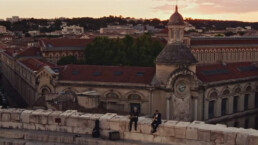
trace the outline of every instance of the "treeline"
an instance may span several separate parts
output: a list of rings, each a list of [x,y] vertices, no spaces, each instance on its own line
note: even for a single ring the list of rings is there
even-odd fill
[[[122,39],[110,39],[106,37],[100,37],[96,38],[93,42],[87,45],[84,51],[84,58],[82,61],[78,61],[75,57],[69,56],[61,58],[58,62],[59,65],[72,64],[77,64],[100,65],[104,65],[127,66],[154,66],[154,61],[157,56],[163,48],[165,46],[158,40],[153,39],[150,34],[143,34],[143,35],[135,39],[132,37],[127,35]]]
[[[93,31],[98,30],[102,27],[106,27],[108,25],[125,25],[129,24],[136,25],[138,24],[149,25],[153,26],[157,28],[164,28],[167,26],[168,20],[161,20],[156,18],[154,19],[136,19],[128,17],[124,17],[120,16],[119,17],[115,16],[109,16],[107,17],[95,18],[87,17],[77,18],[67,19],[69,18],[63,19],[35,19],[33,18],[24,20],[19,22],[13,23],[8,22],[4,21],[0,21],[0,25],[2,25],[6,26],[8,30],[15,31],[20,31],[27,32],[31,30],[39,30],[42,32],[49,32],[62,29],[61,28],[61,22],[67,22],[68,25],[77,25],[83,27],[84,27],[85,31]],[[252,26],[252,28],[258,30],[258,22],[252,22],[254,23],[249,22],[233,21],[208,20],[196,19],[186,18],[188,19],[184,20],[188,22],[197,28],[207,28],[204,30],[223,30],[227,27],[239,27]],[[51,26],[49,27],[38,27],[40,26]]]

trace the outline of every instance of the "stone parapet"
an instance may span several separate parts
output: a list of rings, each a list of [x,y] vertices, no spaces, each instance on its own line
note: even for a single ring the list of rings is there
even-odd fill
[[[95,124],[95,120],[100,119],[101,137],[105,139],[108,138],[108,133],[111,131],[120,131],[120,138],[127,140],[165,144],[190,145],[212,145],[216,144],[223,145],[258,145],[258,131],[253,129],[234,128],[219,124],[215,125],[207,124],[197,121],[191,122],[187,122],[168,120],[163,120],[161,125],[158,128],[156,133],[151,134],[151,125],[152,119],[144,117],[139,118],[137,131],[129,132],[128,128],[129,122],[129,116],[121,116],[113,113],[101,114],[95,114],[81,113],[74,110],[68,110],[64,112],[59,111],[43,110],[6,109],[0,109],[0,128],[16,129],[21,130],[46,131],[64,133],[70,133],[82,135],[91,135],[93,129]],[[20,139],[19,135],[15,136],[11,133],[0,135],[0,138],[4,138],[9,136],[13,136]],[[24,136],[30,138],[30,136]]]

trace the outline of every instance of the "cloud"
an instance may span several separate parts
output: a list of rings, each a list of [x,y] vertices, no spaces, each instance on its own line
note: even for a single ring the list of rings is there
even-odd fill
[[[252,12],[258,12],[258,7],[257,9],[258,1],[258,0],[182,0],[178,1],[179,8],[183,10],[189,12],[191,11],[195,13],[212,14],[216,14],[227,13],[236,14]],[[176,0],[155,0],[164,4],[154,7],[153,6],[153,10],[157,12],[157,11],[166,13],[174,9],[175,1]]]

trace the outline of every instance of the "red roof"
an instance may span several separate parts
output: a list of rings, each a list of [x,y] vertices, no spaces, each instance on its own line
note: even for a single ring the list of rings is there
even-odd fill
[[[86,47],[86,46],[88,43],[93,41],[93,39],[71,39],[65,38],[61,38],[59,39],[43,39],[39,41],[40,46],[42,47],[43,46],[43,42],[46,46],[47,48],[50,44],[53,47]]]
[[[60,72],[60,80],[77,81],[83,81],[104,82],[110,82],[131,83],[137,83],[150,84],[154,76],[155,72],[155,68],[153,67],[141,67],[121,66],[105,66],[85,65],[66,65]]]
[[[18,54],[18,56],[40,56],[41,54],[40,48],[38,47],[30,47],[32,48],[28,48]]]
[[[38,71],[39,70],[45,66],[52,66],[50,65],[54,66],[52,64],[46,63],[40,60],[33,58],[27,58],[29,59],[21,60],[20,61],[20,62],[29,68],[34,71]]]
[[[251,62],[242,62],[240,63],[232,63],[225,65],[219,64],[215,64],[207,65],[197,66],[197,76],[201,81],[206,82],[214,82],[218,81],[235,79],[251,77],[258,77],[258,67]]]
[[[201,39],[197,38],[195,39],[191,39],[191,46],[198,45],[233,45],[231,44],[236,45],[244,45],[257,44],[258,46],[258,38],[211,38],[207,39],[203,38],[204,39],[200,38]]]

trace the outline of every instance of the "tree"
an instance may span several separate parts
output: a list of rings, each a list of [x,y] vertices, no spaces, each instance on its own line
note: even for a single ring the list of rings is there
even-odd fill
[[[79,62],[75,56],[64,56],[66,57],[61,57],[61,59],[56,63],[59,65],[74,64],[80,63]]]
[[[143,35],[135,39],[132,37],[128,35],[126,36],[122,39],[109,39],[106,37],[100,37],[96,38],[93,42],[87,45],[84,51],[84,64],[99,65],[113,65],[140,66],[154,66],[154,61],[157,56],[163,48],[163,44],[159,41],[152,38],[150,34],[143,34]]]

